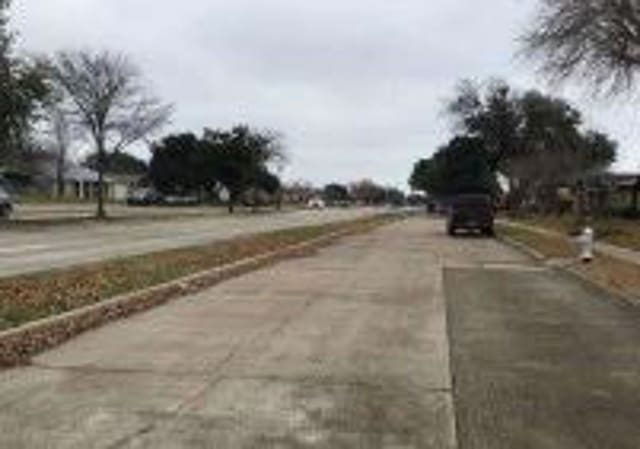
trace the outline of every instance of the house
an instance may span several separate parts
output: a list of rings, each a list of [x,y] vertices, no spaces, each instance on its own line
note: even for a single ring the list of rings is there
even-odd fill
[[[587,206],[588,210],[599,212],[622,212],[629,213],[633,215],[640,213],[640,173],[621,173],[608,172],[589,177],[583,181],[583,188],[584,200]]]
[[[96,171],[76,164],[70,163],[65,167],[61,192],[57,183],[55,164],[45,163],[41,168],[39,174],[34,177],[34,182],[39,189],[54,198],[60,198],[78,200],[94,200],[97,196],[99,187],[99,176]],[[130,189],[136,186],[140,177],[132,175],[115,175],[105,174],[104,181],[105,198],[109,201],[126,201]]]
[[[140,186],[141,177],[140,175],[124,174],[106,174],[107,184],[107,198],[113,201],[120,202],[126,201],[131,191]]]

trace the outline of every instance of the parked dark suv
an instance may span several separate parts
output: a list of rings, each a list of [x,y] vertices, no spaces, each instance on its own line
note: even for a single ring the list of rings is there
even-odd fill
[[[458,229],[473,230],[477,230],[487,235],[494,236],[494,207],[492,199],[490,195],[473,194],[467,195],[459,195],[451,199],[449,204],[447,218],[447,230],[450,235],[454,235]]]

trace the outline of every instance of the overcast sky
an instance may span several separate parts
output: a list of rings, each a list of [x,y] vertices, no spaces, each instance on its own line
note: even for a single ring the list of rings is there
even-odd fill
[[[450,126],[441,109],[460,78],[502,77],[520,88],[538,87],[546,90],[543,80],[534,76],[532,66],[515,57],[519,33],[531,17],[535,0],[493,0],[482,2],[467,0],[185,0],[181,2],[158,0],[13,0],[12,26],[20,35],[20,47],[31,52],[48,52],[71,48],[108,49],[127,52],[141,67],[158,95],[177,106],[170,131],[200,131],[205,127],[226,127],[239,122],[284,132],[291,162],[285,174],[287,179],[304,179],[320,184],[332,181],[346,182],[366,177],[404,188],[415,159],[428,156],[450,136]],[[640,111],[637,100],[623,99],[608,103],[591,99],[579,90],[569,87],[552,92],[569,97],[585,114],[588,125],[605,130],[622,144],[618,169],[640,169]]]

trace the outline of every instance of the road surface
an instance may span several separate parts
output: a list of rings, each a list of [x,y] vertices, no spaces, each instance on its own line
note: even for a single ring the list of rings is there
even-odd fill
[[[441,222],[416,217],[363,236],[349,238],[313,257],[288,261],[225,283],[204,292],[86,334],[35,359],[31,366],[0,373],[0,447],[33,449],[46,448],[463,448],[637,449],[640,445],[640,318],[634,309],[569,277],[537,265],[496,241],[477,238],[447,238]]]
[[[11,218],[24,223],[34,223],[41,221],[69,220],[95,217],[97,204],[93,203],[29,203],[25,204],[16,204]],[[202,216],[221,215],[226,213],[226,207],[192,206],[169,207],[163,206],[149,206],[139,207],[120,204],[107,203],[106,207],[109,217],[117,218],[169,217],[178,215],[185,216]]]
[[[298,226],[313,225],[356,218],[377,213],[370,208],[315,211],[298,211],[283,213],[245,214],[233,216],[210,214],[205,216],[121,222],[98,224],[94,222],[84,224],[48,226],[28,230],[0,229],[0,277],[64,267],[113,258],[201,244],[258,232],[265,232]]]

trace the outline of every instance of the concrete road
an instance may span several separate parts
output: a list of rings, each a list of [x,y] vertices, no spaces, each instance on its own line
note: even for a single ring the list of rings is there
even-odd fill
[[[471,449],[533,449],[548,448],[577,449],[640,449],[640,310],[558,272],[530,269],[499,269],[490,266],[482,268],[461,268],[447,270],[445,283],[449,304],[449,317],[456,390],[456,409],[460,447]]]
[[[426,248],[430,239],[423,220],[394,225],[367,236],[352,238],[313,257],[289,261],[272,268],[239,278],[207,291],[85,335],[36,359],[31,367],[0,373],[0,448],[301,448],[454,448],[454,427],[440,260]]]
[[[29,203],[25,204],[16,204],[11,219],[26,223],[35,223],[39,221],[48,221],[78,219],[95,217],[97,207],[95,203]],[[131,207],[124,204],[117,204],[107,203],[106,208],[109,216],[113,218],[131,218],[183,216],[208,216],[225,214],[227,210],[223,207],[194,206],[172,207],[149,206],[145,207]]]
[[[45,448],[479,448],[629,449],[640,447],[640,326],[638,312],[579,282],[538,265],[491,239],[445,237],[442,222],[417,217],[343,242],[312,257],[289,261],[84,335],[35,359],[32,366],[0,373],[0,448]]]
[[[316,211],[302,211],[262,214],[243,214],[235,216],[221,215],[212,213],[205,216],[165,220],[148,220],[102,224],[90,223],[81,225],[55,226],[24,230],[6,229],[0,231],[0,277],[69,266],[119,257],[200,244],[258,232],[264,232],[292,227],[319,224],[355,218],[376,213],[372,208]]]

